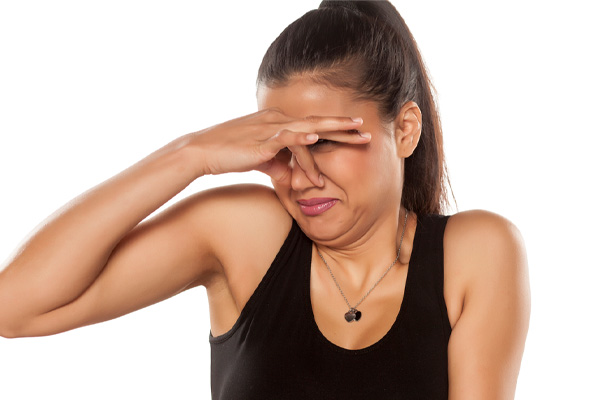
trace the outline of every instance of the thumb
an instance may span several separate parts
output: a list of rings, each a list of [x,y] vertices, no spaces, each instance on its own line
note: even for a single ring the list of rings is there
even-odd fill
[[[291,170],[288,163],[277,159],[278,158],[274,158],[257,166],[255,170],[262,172],[270,176],[277,184],[282,185],[291,185]]]

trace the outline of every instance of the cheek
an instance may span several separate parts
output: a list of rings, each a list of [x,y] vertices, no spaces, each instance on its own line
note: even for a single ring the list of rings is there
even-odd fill
[[[291,198],[291,187],[288,183],[287,185],[274,182],[272,179],[271,181],[276,194],[284,208],[292,215],[293,211],[294,211],[293,202]]]
[[[278,183],[277,183],[272,179],[271,178],[271,182],[276,193],[280,200],[280,201],[284,202],[289,195],[289,191],[290,187],[289,185],[285,185]]]
[[[392,147],[384,141],[377,141],[368,146],[354,147],[349,146],[330,153],[324,154],[316,159],[319,169],[336,185],[353,191],[355,196],[359,195],[357,191],[367,196],[374,196],[378,193],[385,197],[397,191],[400,184],[401,164]]]
[[[376,149],[371,146],[356,146],[348,145],[327,153],[320,154],[315,156],[316,163],[321,172],[334,181],[340,180],[346,183],[349,181],[360,182],[364,183],[365,180],[373,179],[378,167],[377,167],[379,155]]]

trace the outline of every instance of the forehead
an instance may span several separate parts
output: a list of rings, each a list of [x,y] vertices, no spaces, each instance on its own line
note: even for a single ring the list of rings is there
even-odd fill
[[[261,85],[257,91],[257,104],[259,110],[272,107],[276,107],[289,116],[301,118],[311,115],[320,116],[339,116],[362,117],[364,121],[378,119],[376,106],[373,102],[353,100],[353,97],[349,89],[340,89],[317,83],[306,77],[294,77],[283,87],[271,88]]]

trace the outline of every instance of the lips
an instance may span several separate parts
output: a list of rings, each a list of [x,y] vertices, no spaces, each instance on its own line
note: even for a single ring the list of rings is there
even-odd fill
[[[313,198],[309,199],[301,199],[297,201],[299,205],[301,210],[305,215],[310,216],[315,216],[323,213],[328,210],[335,205],[338,201],[338,199],[332,198]]]

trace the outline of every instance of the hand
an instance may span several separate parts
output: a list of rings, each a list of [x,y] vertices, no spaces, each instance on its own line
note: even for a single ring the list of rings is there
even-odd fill
[[[194,149],[194,158],[197,163],[198,176],[209,174],[217,174],[257,170],[265,173],[278,182],[287,179],[291,171],[289,165],[290,157],[280,150],[289,149],[297,164],[315,185],[321,186],[320,173],[307,146],[323,139],[352,144],[364,144],[370,142],[370,133],[347,132],[358,129],[362,124],[362,119],[355,121],[348,117],[311,116],[303,118],[296,118],[286,115],[276,108],[269,108],[235,119],[187,135],[187,146]]]

